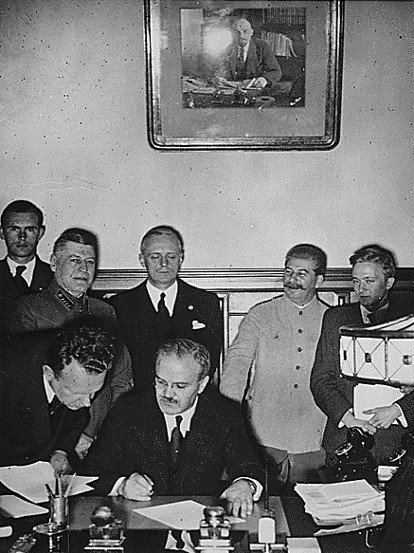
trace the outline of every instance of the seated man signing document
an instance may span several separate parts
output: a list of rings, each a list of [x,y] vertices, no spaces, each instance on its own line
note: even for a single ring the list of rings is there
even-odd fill
[[[220,479],[225,467],[231,483],[220,496],[229,502],[229,511],[235,516],[246,517],[252,513],[254,500],[259,498],[262,488],[262,471],[245,432],[242,416],[238,409],[217,393],[203,393],[209,380],[210,356],[206,347],[187,339],[172,339],[161,345],[156,356],[154,382],[156,388],[140,396],[131,391],[119,399],[104,424],[86,459],[85,473],[101,476],[95,486],[98,493],[119,494],[130,500],[147,501],[154,495],[216,495],[220,493]]]

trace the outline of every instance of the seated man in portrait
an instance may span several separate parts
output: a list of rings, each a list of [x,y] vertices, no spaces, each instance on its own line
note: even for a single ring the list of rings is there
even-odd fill
[[[232,81],[241,81],[243,87],[264,89],[266,87],[273,87],[282,78],[282,71],[270,46],[263,40],[253,37],[254,31],[249,21],[243,18],[236,21],[233,27],[234,39],[227,52],[220,77]]]
[[[75,454],[74,450],[79,438],[89,421],[89,408],[95,395],[103,387],[107,373],[112,367],[115,350],[115,339],[112,334],[98,327],[86,326],[77,322],[62,330],[55,330],[20,342],[20,350],[13,355],[5,356],[2,361],[0,412],[0,439],[1,443],[0,464],[4,465],[21,464],[29,464],[41,460],[49,461],[57,473],[64,473],[70,471],[70,464],[79,460]]]
[[[177,338],[168,341],[161,345],[157,353],[155,364],[155,388],[144,395],[131,392],[120,398],[107,418],[85,461],[85,473],[101,476],[95,485],[99,494],[119,494],[128,499],[147,501],[154,495],[221,495],[229,504],[229,510],[236,516],[246,517],[252,513],[253,503],[261,494],[262,470],[246,435],[240,410],[229,401],[218,394],[203,394],[209,379],[210,355],[205,347],[190,340]],[[219,482],[226,468],[230,483],[223,493]]]

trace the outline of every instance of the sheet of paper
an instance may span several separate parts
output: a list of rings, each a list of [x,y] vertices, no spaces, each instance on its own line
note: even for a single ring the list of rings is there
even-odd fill
[[[321,553],[321,550],[319,546],[318,542],[316,538],[287,538],[287,542],[289,553]]]
[[[35,515],[46,514],[48,513],[48,509],[45,508],[26,501],[13,495],[0,495],[0,511],[5,517],[18,518]]]
[[[369,419],[373,415],[364,414],[363,411],[377,407],[390,405],[404,396],[399,389],[394,387],[380,384],[358,384],[354,389],[354,413],[356,418],[363,419]],[[399,424],[395,420],[393,424]]]
[[[204,517],[203,513],[205,506],[192,500],[188,500],[180,502],[176,502],[164,505],[134,509],[134,511],[144,516],[162,523],[174,529],[187,530],[195,530],[199,528],[200,522]],[[229,521],[233,524],[243,522],[243,518],[229,517]]]
[[[18,466],[0,467],[0,480],[7,488],[33,502],[34,503],[48,502],[48,496],[46,488],[47,483],[53,491],[55,486],[55,480],[53,470],[49,462],[38,462],[30,465]],[[87,484],[97,479],[98,477],[75,476],[69,495],[75,495],[93,490]],[[73,477],[69,476],[67,477],[69,480]]]
[[[12,535],[12,531],[13,531],[11,526],[3,526],[5,527],[0,527],[0,538],[4,537],[8,537]]]

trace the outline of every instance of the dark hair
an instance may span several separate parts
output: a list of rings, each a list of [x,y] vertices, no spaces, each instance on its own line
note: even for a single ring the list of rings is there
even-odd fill
[[[392,252],[377,244],[372,244],[361,247],[348,259],[353,268],[357,262],[368,262],[375,263],[381,266],[384,274],[386,278],[395,277],[396,269],[396,264],[394,256]]]
[[[184,242],[183,238],[181,234],[178,230],[171,226],[165,225],[160,225],[150,229],[143,237],[141,241],[140,250],[142,254],[145,246],[145,243],[150,237],[155,236],[168,235],[173,236],[179,241],[181,253],[184,254]]]
[[[69,228],[62,233],[57,239],[54,244],[53,248],[53,252],[55,255],[57,251],[65,246],[67,242],[74,242],[79,244],[88,245],[92,246],[94,250],[96,256],[98,256],[98,240],[96,235],[89,231],[85,229],[79,228]]]
[[[25,200],[15,200],[6,206],[3,211],[1,215],[1,226],[5,227],[7,218],[12,214],[17,213],[32,213],[36,215],[38,220],[38,224],[39,228],[43,226],[43,219],[44,219],[42,211],[34,204],[32,202]]]
[[[327,257],[324,251],[318,247],[311,244],[298,244],[291,248],[287,253],[285,257],[285,266],[291,258],[296,258],[305,259],[313,261],[315,264],[315,274],[325,276],[327,265]]]
[[[48,349],[45,362],[54,372],[57,376],[64,369],[66,365],[75,360],[89,373],[101,373],[111,369],[115,353],[115,336],[111,333],[99,327],[85,326],[83,322],[78,324],[73,323],[58,334],[52,341]]]
[[[161,344],[157,351],[155,359],[155,365],[157,367],[160,357],[174,355],[179,358],[188,357],[192,357],[198,364],[200,367],[199,381],[208,376],[210,369],[210,354],[206,347],[189,339],[177,338],[168,340]]]

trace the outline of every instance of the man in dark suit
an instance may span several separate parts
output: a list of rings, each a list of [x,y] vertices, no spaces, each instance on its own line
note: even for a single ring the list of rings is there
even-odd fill
[[[148,276],[147,280],[135,288],[117,295],[109,300],[115,309],[123,338],[131,354],[135,386],[139,392],[151,389],[153,385],[153,371],[155,355],[159,346],[165,339],[178,337],[191,339],[206,346],[211,356],[211,374],[218,368],[222,342],[223,326],[218,297],[213,293],[192,286],[176,277],[184,259],[184,245],[182,235],[171,226],[158,226],[149,230],[142,239],[139,258],[141,265],[146,268]]]
[[[31,202],[24,200],[16,200],[7,205],[1,215],[0,238],[5,242],[7,249],[7,256],[0,261],[0,302],[14,299],[25,294],[38,292],[47,286],[54,277],[49,265],[41,260],[37,255],[37,246],[44,234],[43,214],[41,210]]]
[[[367,420],[356,418],[353,413],[353,396],[356,382],[341,376],[340,361],[340,327],[345,325],[358,327],[392,320],[410,313],[410,306],[407,302],[403,304],[392,298],[389,293],[395,281],[395,262],[391,252],[377,245],[370,245],[357,250],[351,258],[353,284],[358,303],[349,304],[331,308],[325,312],[314,364],[311,375],[311,390],[318,407],[328,416],[322,444],[327,453],[327,464],[333,462],[335,449],[345,442],[347,437],[347,428],[358,427],[375,437],[375,445],[372,451],[375,460],[379,462],[387,458],[392,452],[401,447],[400,442],[404,429],[401,425],[391,425],[397,419],[406,421],[410,426],[414,421],[414,396],[407,387],[402,390],[405,394],[402,399],[390,405],[377,407],[365,412],[370,416]]]
[[[54,469],[60,473],[68,472],[71,463],[77,463],[74,448],[89,419],[89,408],[96,393],[103,387],[106,375],[112,366],[115,350],[115,340],[112,334],[98,327],[87,326],[77,323],[73,323],[64,330],[45,333],[43,335],[29,338],[17,354],[4,358],[2,364],[2,395],[0,403],[0,426],[1,440],[0,461],[3,465],[31,463],[40,460],[50,461]]]
[[[120,398],[106,420],[86,459],[86,472],[101,476],[96,486],[99,493],[119,494],[129,499],[147,501],[154,495],[215,495],[221,492],[220,479],[225,467],[229,476],[230,484],[220,496],[229,502],[234,515],[246,516],[251,514],[253,502],[260,495],[262,472],[246,434],[240,409],[218,394],[203,394],[209,379],[210,357],[205,347],[190,340],[174,339],[164,343],[158,350],[155,366],[155,388],[144,395],[127,394]]]
[[[253,37],[254,31],[249,21],[243,18],[236,20],[233,30],[235,38],[228,51],[226,57],[223,76],[228,80],[241,81],[243,85],[255,88],[274,87],[283,74],[276,58],[269,45],[263,40]]]
[[[105,302],[87,295],[95,276],[98,247],[97,237],[89,230],[78,228],[71,228],[64,231],[55,242],[51,259],[51,267],[55,277],[46,289],[36,294],[19,297],[5,313],[5,325],[9,334],[16,336],[22,336],[53,328],[60,328],[67,323],[74,320],[88,317],[116,333],[118,328],[114,309]],[[91,420],[82,435],[76,450],[81,457],[85,455],[94,438],[106,414],[119,395],[130,389],[132,381],[131,359],[126,346],[120,343],[117,348],[113,370],[110,377],[91,409]]]

